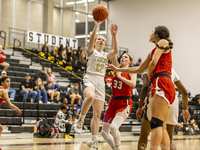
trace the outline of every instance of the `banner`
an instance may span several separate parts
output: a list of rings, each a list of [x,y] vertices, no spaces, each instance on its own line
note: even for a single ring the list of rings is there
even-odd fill
[[[44,44],[46,41],[47,45],[59,47],[62,44],[65,48],[65,46],[70,47],[74,49],[77,49],[78,47],[78,40],[74,38],[66,37],[55,35],[43,33],[31,31],[28,31],[27,34],[27,42],[39,44]]]

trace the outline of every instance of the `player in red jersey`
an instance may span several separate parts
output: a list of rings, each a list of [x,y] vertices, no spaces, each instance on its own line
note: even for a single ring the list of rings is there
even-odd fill
[[[5,76],[1,78],[0,79],[0,85],[1,83],[0,88],[0,105],[3,104],[9,105],[8,106],[8,107],[16,111],[16,113],[20,115],[22,113],[20,109],[18,107],[11,103],[8,95],[8,89],[10,86],[10,81],[9,77]],[[0,126],[0,136],[1,134],[1,133],[3,129],[1,125]]]
[[[141,73],[147,70],[148,74],[151,84],[151,97],[149,101],[151,105],[150,113],[151,115],[151,150],[157,150],[161,145],[161,149],[170,150],[170,143],[169,136],[163,124],[166,122],[168,116],[169,110],[169,105],[172,104],[175,98],[175,89],[172,79],[171,81],[172,58],[172,52],[173,44],[170,39],[170,36],[168,28],[164,26],[157,26],[153,32],[150,37],[150,42],[154,43],[156,47],[152,51],[145,60],[139,67],[123,68],[118,68],[113,65],[109,65],[109,67],[116,71],[128,71],[134,73]]]
[[[135,87],[136,83],[136,74],[134,74],[126,72],[117,72],[115,76],[112,79],[112,94],[111,98],[109,102],[108,108],[104,115],[103,124],[102,135],[104,138],[112,148],[114,150],[119,150],[120,144],[120,135],[119,128],[121,125],[127,118],[132,107],[132,89]],[[119,57],[120,66],[121,68],[128,67],[131,63],[132,65],[132,58],[129,54],[125,53]]]

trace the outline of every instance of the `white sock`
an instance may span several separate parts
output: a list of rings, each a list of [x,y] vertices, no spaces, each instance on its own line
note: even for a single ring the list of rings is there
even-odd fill
[[[115,145],[115,147],[119,147],[121,142],[120,139],[120,135],[119,128],[124,121],[125,120],[124,117],[123,117],[119,115],[115,116],[115,117],[112,122],[110,127],[111,131],[111,134],[113,137]]]
[[[103,129],[102,134],[103,137],[108,144],[114,149],[115,146],[113,137],[112,136],[110,133],[110,130],[109,129],[105,130],[107,129]]]

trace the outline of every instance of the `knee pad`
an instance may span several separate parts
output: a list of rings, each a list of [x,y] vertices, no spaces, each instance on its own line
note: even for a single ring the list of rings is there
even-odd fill
[[[157,118],[153,117],[152,118],[150,123],[151,125],[151,129],[158,128],[158,127],[162,127],[163,125],[163,121]]]

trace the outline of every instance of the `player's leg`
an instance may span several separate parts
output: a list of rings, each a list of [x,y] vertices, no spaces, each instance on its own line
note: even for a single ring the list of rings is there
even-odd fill
[[[103,109],[104,105],[104,101],[95,99],[92,104],[93,110],[93,117],[92,117],[90,126],[92,135],[92,141],[93,142],[89,143],[89,146],[93,149],[98,149],[98,141],[97,136],[99,132],[99,127],[100,123],[101,113]]]
[[[111,134],[110,133],[110,123],[108,123],[104,122],[103,124],[102,133],[101,133],[105,141],[110,145],[113,150],[115,145],[114,143],[114,140]]]
[[[176,147],[173,143],[173,139],[174,129],[174,125],[167,125],[167,130],[170,140],[170,150],[176,150]]]
[[[104,114],[103,125],[102,131],[101,133],[105,141],[110,145],[113,150],[114,148],[114,140],[110,132],[110,124],[115,116],[116,110],[112,108],[115,108],[115,105],[113,104],[116,104],[112,102],[115,102],[111,100],[113,99],[109,100],[109,104],[108,108]]]
[[[170,143],[168,133],[167,134],[166,128],[163,127],[163,123],[164,123],[168,116],[169,107],[167,102],[163,97],[156,94],[152,97],[151,101],[152,100],[151,110],[152,114],[151,125],[151,150],[157,150],[161,144],[161,149],[169,150],[170,148]]]
[[[99,133],[99,129],[101,114],[102,111],[104,106],[104,101],[100,100],[94,100],[93,105],[92,103],[93,111],[93,116],[91,122],[91,126],[90,124],[92,135],[92,140],[96,141],[97,139],[97,134]]]
[[[111,126],[110,124],[111,134],[113,137],[115,145],[115,150],[118,150],[120,147],[120,142],[121,144],[120,138],[120,134],[119,129],[122,124],[127,118],[129,114],[130,110],[130,106],[126,106],[128,107],[126,108],[121,112],[119,112],[117,113],[112,121]]]
[[[79,118],[79,120],[76,126],[76,128],[81,129],[82,129],[82,128],[84,121],[85,117],[91,106],[94,100],[95,93],[94,92],[94,88],[89,86],[85,88],[84,91],[84,100],[82,104],[81,112]]]
[[[144,116],[142,119],[141,126],[140,135],[138,143],[138,150],[145,150],[147,146],[148,140],[148,136],[151,130],[150,121],[148,121]]]

